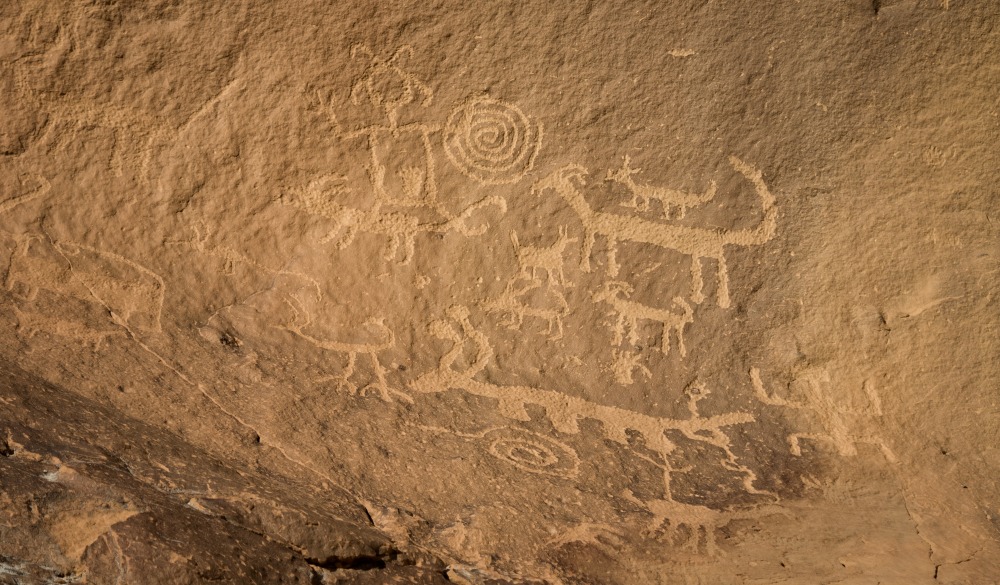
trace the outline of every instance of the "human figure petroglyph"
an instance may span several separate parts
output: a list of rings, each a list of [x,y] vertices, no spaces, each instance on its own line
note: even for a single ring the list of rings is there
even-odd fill
[[[476,376],[486,368],[493,356],[493,349],[487,337],[472,324],[469,309],[463,306],[453,306],[446,311],[449,320],[433,321],[429,327],[431,334],[452,342],[452,347],[442,356],[436,369],[421,376],[409,384],[411,390],[418,393],[437,393],[452,389],[459,389],[477,395],[498,400],[500,413],[513,420],[529,421],[526,404],[541,406],[557,431],[569,434],[579,433],[579,420],[593,419],[601,422],[604,436],[622,444],[629,444],[629,430],[641,434],[650,449],[662,454],[669,454],[675,447],[664,432],[668,430],[678,430],[696,435],[721,431],[724,427],[755,422],[755,417],[750,413],[736,412],[704,418],[700,417],[683,420],[659,418],[611,406],[603,405],[558,392],[527,386],[503,386],[476,380]],[[465,354],[465,346],[469,341],[474,345],[473,361],[464,368],[456,367]]]
[[[577,238],[568,237],[566,226],[559,226],[559,238],[551,246],[543,247],[521,245],[516,231],[510,231],[510,237],[522,277],[534,279],[538,270],[544,270],[548,281],[559,286],[568,286],[563,269],[563,257],[567,244],[577,242]]]
[[[528,297],[530,292],[541,289],[542,283],[536,279],[526,280],[515,277],[508,282],[503,293],[497,297],[485,300],[478,305],[491,313],[506,313],[508,317],[505,325],[510,329],[520,329],[523,325],[525,317],[537,318],[546,321],[549,338],[554,341],[563,338],[563,319],[569,315],[570,308],[562,292],[550,287],[546,288],[542,299],[548,302],[541,306],[532,305]]]
[[[747,246],[763,244],[775,235],[777,213],[774,196],[770,192],[759,170],[735,157],[730,157],[731,166],[754,185],[756,193],[762,204],[763,218],[756,227],[738,230],[711,229],[659,223],[636,217],[595,211],[580,192],[574,181],[584,185],[588,170],[576,164],[565,166],[535,183],[532,190],[537,194],[551,190],[564,199],[577,214],[584,226],[585,234],[581,255],[581,269],[587,272],[591,271],[590,260],[596,236],[601,235],[608,239],[608,274],[615,277],[619,268],[614,260],[619,241],[647,244],[680,252],[691,257],[692,299],[696,304],[704,300],[701,262],[705,259],[714,259],[718,264],[718,305],[724,308],[730,305],[725,250],[726,246]]]
[[[651,378],[652,374],[648,367],[641,363],[642,354],[630,352],[617,349],[613,349],[612,354],[613,358],[611,370],[619,384],[630,385],[635,382],[634,373],[637,369],[647,379]]]
[[[341,374],[320,381],[333,380],[337,382],[338,391],[346,390],[353,394],[365,395],[371,390],[377,391],[381,399],[390,403],[394,395],[408,402],[413,402],[408,395],[393,388],[387,383],[386,370],[379,360],[378,354],[394,347],[396,342],[395,335],[391,329],[384,324],[384,319],[371,319],[365,323],[366,327],[377,331],[379,336],[378,341],[367,343],[351,343],[317,338],[305,332],[312,322],[312,316],[306,309],[302,301],[293,294],[285,301],[295,314],[291,324],[277,325],[272,327],[290,332],[321,349],[346,354],[347,362]],[[369,359],[375,381],[360,389],[350,379],[354,375],[358,355],[366,355]]]
[[[630,157],[625,155],[622,168],[615,171],[609,171],[605,181],[613,181],[621,184],[628,188],[632,194],[632,201],[622,205],[642,211],[648,211],[652,200],[660,202],[662,209],[663,219],[673,219],[671,209],[677,209],[676,219],[683,219],[688,208],[703,205],[714,199],[718,187],[713,180],[703,194],[690,193],[679,190],[636,183],[631,177],[642,170],[630,166]]]
[[[542,144],[543,126],[530,118],[516,105],[487,96],[473,98],[459,105],[450,115],[444,131],[444,147],[446,155],[456,168],[466,176],[480,183],[493,185],[514,183],[522,179],[531,169]]]
[[[686,357],[686,350],[683,338],[683,332],[686,325],[693,322],[693,308],[681,297],[674,297],[673,304],[683,312],[679,314],[666,310],[647,306],[627,298],[634,290],[629,284],[621,281],[610,281],[605,283],[604,287],[591,297],[596,301],[603,301],[614,307],[611,315],[616,316],[617,320],[613,328],[615,345],[620,345],[626,335],[633,346],[638,345],[638,320],[648,320],[662,324],[660,349],[663,354],[668,354],[671,346],[670,336],[672,331],[676,333],[680,355]]]
[[[874,425],[871,419],[882,416],[880,397],[869,381],[865,381],[863,388],[871,408],[867,410],[850,408],[838,403],[830,392],[823,390],[830,382],[829,373],[825,370],[813,369],[798,377],[804,380],[805,401],[795,402],[766,392],[758,368],[750,368],[750,374],[757,398],[765,404],[812,412],[817,418],[825,433],[795,433],[788,436],[790,451],[793,455],[801,456],[801,440],[806,439],[831,443],[840,456],[857,456],[857,444],[862,443],[874,445],[880,449],[887,461],[892,463],[896,461],[895,455],[883,439],[869,430]]]
[[[35,234],[30,234],[21,238],[11,257],[11,264],[4,284],[9,291],[23,290],[24,299],[32,302],[40,289],[90,302],[96,302],[107,308],[115,322],[154,332],[161,332],[161,315],[166,287],[162,278],[157,274],[131,260],[117,254],[74,242],[58,241]]]
[[[343,177],[326,176],[312,181],[304,188],[292,191],[281,200],[310,214],[335,222],[335,228],[320,240],[323,244],[333,242],[338,249],[344,249],[353,243],[358,233],[362,232],[387,236],[389,240],[384,256],[388,260],[394,260],[402,246],[403,254],[400,264],[409,264],[415,252],[415,237],[422,233],[447,233],[453,231],[468,237],[482,235],[488,228],[488,224],[471,228],[467,223],[477,211],[490,206],[496,207],[501,214],[506,213],[507,207],[505,199],[499,196],[488,196],[468,206],[461,213],[441,222],[422,222],[415,216],[400,211],[384,211],[382,203],[376,200],[368,210],[336,204],[330,195],[344,194],[350,190],[342,183]]]

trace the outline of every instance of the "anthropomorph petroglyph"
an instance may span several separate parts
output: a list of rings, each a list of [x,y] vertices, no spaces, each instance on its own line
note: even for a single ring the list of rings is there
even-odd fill
[[[491,313],[503,313],[507,315],[506,327],[520,330],[526,317],[541,319],[547,323],[547,333],[552,341],[563,337],[563,319],[570,314],[570,308],[563,294],[553,287],[543,287],[542,282],[533,279],[529,280],[516,277],[508,282],[503,293],[496,297],[488,299],[478,305]]]
[[[459,171],[468,177],[483,184],[508,184],[520,181],[533,166],[542,142],[543,128],[540,124],[530,119],[515,105],[489,97],[476,97],[460,105],[451,113],[444,131],[444,148],[449,159]]]
[[[633,346],[639,344],[638,321],[643,320],[653,321],[661,324],[663,328],[660,347],[662,353],[668,354],[671,346],[670,337],[672,331],[676,333],[681,356],[686,356],[686,350],[683,338],[683,331],[687,324],[693,322],[693,309],[682,297],[673,298],[674,305],[683,312],[679,313],[647,306],[626,298],[633,292],[633,288],[627,283],[619,281],[608,281],[602,289],[593,295],[594,301],[604,301],[613,307],[612,315],[616,317],[616,322],[612,328],[615,345],[620,345],[626,335]]]
[[[804,382],[805,401],[795,402],[767,393],[757,368],[751,368],[750,374],[757,397],[765,404],[812,412],[826,432],[818,433],[795,433],[788,436],[791,454],[801,456],[801,440],[806,439],[831,443],[841,456],[857,456],[857,444],[862,443],[877,446],[889,462],[896,462],[895,455],[883,439],[871,430],[875,425],[872,419],[882,415],[880,398],[869,380],[864,382],[863,387],[871,409],[852,409],[838,402],[829,390],[830,377],[826,370],[812,369],[799,376]]]
[[[386,371],[379,360],[378,353],[394,348],[396,340],[394,333],[384,323],[383,319],[372,319],[366,322],[366,326],[378,332],[379,337],[377,341],[366,343],[352,343],[316,338],[305,331],[312,324],[312,316],[306,309],[303,302],[296,295],[292,295],[285,301],[294,313],[293,323],[273,326],[276,328],[288,331],[321,349],[346,354],[348,361],[339,375],[320,380],[321,383],[330,380],[336,381],[338,390],[346,390],[353,394],[359,394],[358,386],[350,380],[354,376],[358,354],[368,356],[375,381],[360,389],[360,394],[364,395],[371,391],[376,391],[381,399],[391,403],[393,394],[408,402],[412,402],[410,396],[391,387],[386,378]]]
[[[692,299],[699,304],[704,298],[701,261],[705,259],[714,259],[718,265],[718,303],[722,308],[730,305],[725,250],[726,246],[747,246],[763,244],[775,235],[777,212],[773,196],[764,182],[760,170],[732,156],[730,162],[734,169],[746,177],[753,185],[762,205],[763,217],[756,227],[738,230],[711,229],[659,223],[636,217],[595,211],[577,188],[585,183],[587,170],[579,165],[567,165],[534,184],[533,190],[537,195],[550,189],[564,199],[577,214],[584,226],[585,234],[581,255],[581,270],[590,271],[590,259],[596,236],[605,236],[608,241],[608,272],[614,278],[619,268],[614,258],[620,241],[651,245],[680,252],[691,257]]]
[[[631,177],[642,170],[630,167],[630,157],[625,156],[622,168],[615,171],[609,171],[606,180],[620,183],[629,189],[633,196],[631,201],[623,205],[642,211],[648,211],[652,200],[660,202],[664,219],[672,219],[671,209],[677,209],[676,219],[682,219],[685,215],[688,208],[706,204],[715,197],[717,187],[715,181],[711,182],[707,190],[702,194],[690,193],[674,189],[636,183]]]
[[[634,374],[637,369],[647,379],[651,378],[652,373],[645,365],[641,363],[642,354],[617,349],[613,349],[612,354],[613,358],[611,370],[619,384],[630,385],[635,382]]]
[[[22,237],[12,256],[5,284],[7,290],[18,292],[28,301],[33,300],[41,289],[105,306],[115,323],[154,332],[162,331],[160,321],[166,285],[160,276],[135,262],[117,254],[73,242],[51,240],[48,236],[32,235]]]
[[[480,236],[488,229],[488,224],[472,227],[468,223],[477,211],[490,206],[496,207],[501,214],[506,213],[506,200],[498,196],[490,196],[468,206],[459,214],[441,222],[422,222],[415,216],[400,211],[385,211],[381,202],[377,201],[367,210],[336,204],[332,198],[350,191],[343,183],[343,178],[326,176],[310,182],[305,188],[294,190],[282,197],[282,201],[313,215],[334,221],[335,227],[321,239],[321,243],[333,242],[338,249],[344,249],[353,243],[358,233],[362,232],[386,236],[389,240],[385,253],[386,260],[394,260],[402,246],[403,254],[400,264],[408,264],[414,255],[416,235],[423,233],[447,233],[453,231],[465,236]]]
[[[516,231],[511,231],[510,236],[522,278],[535,279],[538,270],[544,270],[548,281],[552,284],[560,286],[568,286],[563,269],[563,256],[567,245],[578,240],[567,236],[566,226],[559,226],[559,238],[551,245],[544,247],[521,245]]]

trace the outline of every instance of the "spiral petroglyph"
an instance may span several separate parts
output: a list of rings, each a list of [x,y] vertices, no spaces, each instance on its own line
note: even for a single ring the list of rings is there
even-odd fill
[[[468,101],[457,107],[450,116],[445,129],[444,140],[445,151],[450,161],[465,175],[483,184],[508,184],[517,182],[532,168],[542,142],[542,125],[530,119],[515,105],[488,97],[480,97]]]
[[[579,458],[571,448],[549,437],[521,429],[511,428],[502,428],[488,431],[483,438],[489,442],[488,453],[527,472],[571,478],[578,474]]]

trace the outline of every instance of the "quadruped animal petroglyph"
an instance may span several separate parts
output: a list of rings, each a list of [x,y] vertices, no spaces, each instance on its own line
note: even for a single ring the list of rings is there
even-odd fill
[[[873,419],[882,415],[881,401],[870,381],[865,381],[863,389],[871,409],[852,409],[838,402],[829,390],[823,390],[831,384],[829,374],[826,370],[814,369],[808,370],[797,378],[804,380],[805,401],[795,402],[767,393],[758,368],[750,368],[750,374],[757,398],[765,404],[812,412],[825,432],[819,433],[794,433],[788,436],[790,452],[797,456],[801,456],[801,441],[805,439],[831,443],[840,456],[857,456],[857,444],[862,443],[877,446],[887,461],[894,464],[896,457],[886,442],[872,430]]]
[[[568,237],[566,226],[559,226],[559,238],[552,244],[546,247],[522,245],[516,232],[511,230],[510,237],[522,277],[534,279],[539,270],[543,270],[549,283],[564,287],[568,286],[563,269],[563,256],[567,245],[577,241],[577,239]]]
[[[588,171],[582,165],[573,164],[562,167],[534,184],[533,192],[540,194],[551,190],[567,202],[583,223],[585,234],[581,255],[581,269],[587,272],[591,271],[590,260],[596,236],[601,235],[608,239],[608,272],[611,277],[616,276],[619,268],[615,259],[619,241],[651,245],[680,252],[691,257],[692,300],[697,304],[704,300],[701,260],[712,259],[718,263],[718,305],[724,308],[730,306],[730,301],[725,250],[727,246],[747,246],[764,244],[775,236],[777,212],[774,197],[763,180],[762,174],[759,170],[735,157],[730,157],[731,166],[751,182],[761,203],[763,216],[759,224],[752,228],[736,230],[711,229],[653,222],[637,217],[596,211],[584,197],[578,187],[585,184]]]
[[[314,319],[303,303],[296,295],[290,295],[285,301],[294,313],[293,323],[273,326],[292,333],[320,349],[346,354],[347,362],[339,375],[319,380],[320,383],[330,380],[336,381],[338,390],[346,390],[352,394],[364,395],[371,391],[376,391],[381,399],[390,403],[394,395],[408,402],[412,402],[410,396],[391,387],[386,379],[386,370],[379,360],[379,353],[393,348],[396,342],[395,333],[384,324],[384,319],[373,318],[366,322],[366,326],[378,332],[379,340],[367,343],[352,343],[318,338],[306,332]],[[375,381],[360,389],[350,380],[354,376],[358,354],[368,356]]]
[[[502,313],[507,315],[506,326],[510,329],[521,329],[526,316],[543,320],[547,323],[547,333],[552,341],[562,338],[564,332],[562,320],[570,314],[570,307],[562,293],[551,286],[543,289],[541,280],[527,280],[516,277],[508,282],[503,293],[498,296],[483,301],[478,305],[490,313]],[[544,304],[536,305],[532,304],[533,299],[529,299],[534,291],[541,291]]]
[[[415,237],[422,233],[442,233],[455,232],[469,237],[483,235],[489,227],[488,223],[473,227],[468,224],[478,210],[493,206],[502,214],[507,210],[506,200],[499,196],[489,196],[468,206],[459,214],[441,222],[421,222],[418,217],[399,211],[384,211],[382,202],[376,201],[366,210],[335,203],[334,198],[350,192],[350,188],[345,185],[342,177],[324,176],[312,181],[304,188],[290,191],[282,197],[282,202],[295,207],[309,214],[330,220],[335,224],[333,229],[319,241],[324,244],[332,242],[340,250],[352,245],[359,232],[381,235],[389,239],[384,256],[386,260],[394,260],[402,247],[403,253],[400,264],[409,264],[415,252]]]
[[[681,297],[674,297],[673,304],[682,311],[679,313],[647,306],[627,298],[634,290],[632,286],[622,281],[608,281],[601,290],[591,296],[596,301],[602,301],[611,305],[613,309],[611,314],[617,318],[612,330],[615,345],[620,345],[626,335],[633,346],[639,344],[638,325],[639,320],[655,321],[663,326],[660,347],[662,353],[668,354],[671,346],[670,336],[672,332],[676,333],[680,355],[686,356],[683,334],[685,326],[693,322],[693,308]]]
[[[631,177],[642,170],[630,166],[630,157],[625,155],[622,168],[615,171],[609,171],[605,180],[620,183],[629,189],[632,194],[632,201],[622,205],[641,211],[648,211],[652,200],[660,202],[662,209],[663,219],[669,220],[673,218],[672,209],[676,209],[676,219],[683,219],[688,208],[703,205],[714,199],[718,187],[713,180],[703,194],[688,193],[683,191],[668,188],[636,183]]]

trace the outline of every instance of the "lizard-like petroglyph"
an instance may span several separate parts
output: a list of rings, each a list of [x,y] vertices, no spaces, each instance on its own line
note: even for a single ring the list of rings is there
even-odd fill
[[[0,204],[0,215],[8,212],[20,205],[39,198],[47,194],[51,189],[51,183],[44,177],[38,175],[36,177],[39,183],[37,188],[27,193],[4,200]]]
[[[452,348],[442,356],[436,369],[426,373],[410,383],[409,388],[416,393],[438,393],[453,389],[459,389],[475,395],[498,400],[500,413],[513,420],[531,421],[525,405],[541,406],[557,431],[569,434],[579,433],[578,422],[583,419],[593,419],[601,422],[604,436],[621,444],[628,444],[630,430],[641,434],[650,449],[663,454],[669,454],[675,447],[665,434],[666,430],[677,430],[695,436],[720,432],[724,427],[755,422],[755,417],[749,413],[735,412],[704,418],[699,416],[684,420],[659,418],[607,405],[603,405],[558,392],[527,386],[503,386],[477,380],[477,375],[485,369],[493,356],[493,349],[487,337],[472,324],[469,309],[463,306],[453,306],[446,311],[450,321],[440,320],[432,322],[429,328],[433,335],[452,342]],[[471,341],[474,347],[474,360],[462,370],[455,367],[465,353],[465,344]]]
[[[162,278],[157,274],[131,260],[117,254],[74,242],[60,241],[34,234],[22,236],[12,256],[5,284],[8,291],[23,290],[26,300],[33,300],[40,289],[90,302],[100,303],[110,311],[113,320],[153,332],[161,332],[160,321],[166,287]]]
[[[387,260],[394,260],[402,246],[403,256],[399,263],[406,265],[411,261],[415,251],[415,237],[422,233],[445,233],[453,231],[465,236],[478,236],[486,232],[488,224],[471,228],[467,223],[477,211],[490,206],[496,207],[502,215],[507,209],[506,200],[499,196],[489,196],[468,206],[459,214],[441,222],[422,222],[415,216],[400,211],[385,211],[381,202],[375,201],[369,209],[360,209],[341,205],[332,201],[332,196],[345,193],[350,190],[342,183],[343,177],[325,176],[310,182],[305,188],[294,190],[282,197],[282,201],[313,215],[333,221],[335,225],[334,229],[321,239],[321,243],[333,242],[339,250],[352,244],[359,232],[383,235],[390,239],[384,255]]]
[[[391,387],[386,378],[386,371],[379,360],[378,353],[394,348],[396,341],[393,331],[385,325],[383,319],[372,319],[365,323],[367,327],[377,330],[380,337],[378,341],[367,343],[352,343],[316,338],[305,331],[312,324],[312,315],[306,309],[303,302],[296,295],[291,295],[286,301],[295,315],[292,323],[272,326],[278,329],[289,331],[320,349],[346,354],[347,362],[341,374],[320,381],[333,380],[337,382],[338,390],[347,390],[352,394],[359,394],[359,388],[349,379],[354,375],[358,354],[367,355],[376,381],[360,389],[360,394],[365,395],[371,390],[377,391],[381,399],[391,403],[393,394],[408,402],[412,402],[410,396]]]
[[[567,245],[578,240],[567,236],[566,226],[559,226],[559,238],[552,245],[545,247],[539,247],[526,245],[522,246],[515,231],[511,231],[510,236],[521,275],[526,278],[534,279],[538,270],[544,270],[548,281],[559,286],[567,286],[563,269],[563,256]]]
[[[486,96],[471,99],[457,106],[450,115],[444,131],[444,146],[446,154],[455,167],[466,176],[483,184],[510,184],[520,180],[531,170],[542,143],[543,130],[542,125],[530,119],[516,105]]]
[[[693,309],[682,297],[675,297],[673,301],[676,307],[682,310],[680,314],[667,310],[647,306],[626,298],[633,292],[633,288],[627,283],[619,281],[608,281],[602,289],[593,295],[594,301],[603,301],[613,306],[613,314],[618,318],[612,329],[615,345],[620,345],[627,333],[629,342],[634,346],[639,343],[637,328],[638,320],[647,320],[660,323],[663,328],[660,347],[662,353],[668,354],[671,346],[670,337],[671,331],[676,332],[680,354],[685,357],[686,353],[683,337],[683,331],[686,325],[693,322]]]
[[[606,180],[620,183],[629,189],[633,196],[631,202],[622,205],[642,211],[648,211],[652,200],[659,201],[662,207],[663,219],[672,219],[671,209],[676,208],[677,212],[676,219],[682,219],[685,215],[688,208],[703,205],[711,201],[715,197],[717,186],[715,182],[711,182],[707,190],[702,194],[689,193],[679,190],[636,183],[631,177],[642,170],[630,167],[630,158],[625,156],[622,168],[616,171],[609,171]]]
[[[505,325],[511,329],[520,329],[526,316],[541,319],[547,322],[547,332],[551,340],[557,340],[563,337],[563,319],[570,314],[570,308],[563,294],[559,291],[551,287],[544,289],[543,299],[551,301],[541,306],[532,305],[527,295],[533,291],[542,289],[542,283],[537,280],[527,280],[515,278],[508,282],[503,293],[496,297],[480,302],[479,306],[491,313],[495,312],[506,313],[508,317]]]
[[[699,304],[704,298],[701,261],[713,258],[718,264],[718,303],[722,308],[730,305],[725,250],[726,246],[747,246],[763,244],[775,235],[777,212],[774,197],[764,182],[760,170],[732,156],[730,162],[734,169],[745,176],[753,185],[762,205],[763,218],[756,227],[738,230],[711,229],[659,223],[636,217],[595,211],[573,181],[584,185],[588,170],[579,165],[567,165],[534,184],[533,190],[537,195],[550,189],[564,199],[577,214],[584,226],[585,234],[581,255],[581,269],[589,272],[593,246],[597,234],[608,238],[609,273],[613,278],[619,269],[613,259],[619,241],[647,244],[680,252],[691,257],[692,299]]]
[[[821,433],[795,433],[788,436],[790,451],[793,455],[801,455],[801,439],[830,442],[841,456],[857,456],[857,443],[864,443],[877,446],[888,462],[896,462],[896,457],[884,440],[870,430],[874,425],[873,419],[882,415],[880,398],[869,380],[864,382],[863,389],[871,407],[867,410],[849,408],[837,402],[832,394],[823,388],[831,383],[827,370],[811,369],[798,377],[804,379],[805,401],[795,402],[767,393],[757,368],[751,368],[750,373],[757,398],[766,404],[813,412],[825,432]]]

